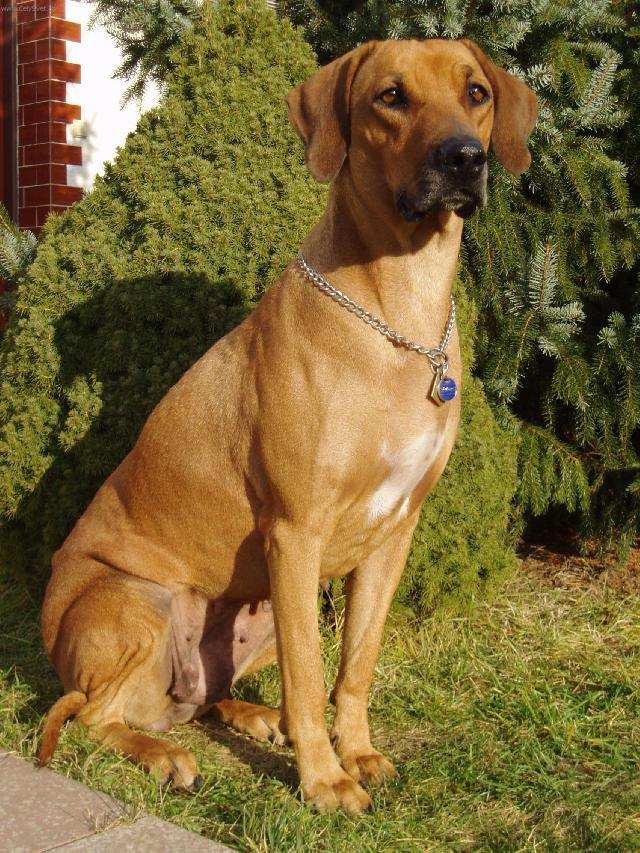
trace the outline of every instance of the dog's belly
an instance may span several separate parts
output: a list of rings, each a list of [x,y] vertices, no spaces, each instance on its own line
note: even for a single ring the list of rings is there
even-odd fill
[[[172,675],[169,693],[174,702],[163,717],[151,723],[149,727],[158,730],[170,728],[172,724],[202,712],[203,708],[230,695],[230,688],[238,673],[246,669],[250,660],[261,652],[274,636],[274,623],[270,604],[267,600],[245,603],[221,599],[211,600],[193,590],[183,589],[173,594],[170,607],[170,650]]]

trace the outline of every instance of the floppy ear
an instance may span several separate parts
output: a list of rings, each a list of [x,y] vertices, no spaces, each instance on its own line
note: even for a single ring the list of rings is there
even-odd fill
[[[492,87],[494,99],[494,120],[491,141],[496,154],[501,163],[511,172],[517,175],[525,171],[531,162],[531,156],[527,146],[527,141],[536,121],[537,113],[537,96],[525,83],[496,65],[487,58],[477,44],[468,39],[462,39],[462,43],[473,53]]]
[[[370,42],[355,49],[320,69],[307,80],[289,92],[287,98],[289,116],[292,126],[305,145],[305,160],[312,175],[320,182],[328,183],[336,177],[345,159],[350,138],[349,115],[351,87],[359,66],[375,47],[376,42]]]

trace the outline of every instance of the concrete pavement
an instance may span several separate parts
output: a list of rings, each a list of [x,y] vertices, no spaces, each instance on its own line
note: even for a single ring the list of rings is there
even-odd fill
[[[42,853],[53,850],[105,853],[112,851],[119,853],[159,853],[181,851],[197,853],[230,853],[230,849],[154,817],[142,814],[133,822],[128,821],[124,806],[116,800],[45,768],[39,768],[30,762],[0,749],[0,851],[8,853]]]

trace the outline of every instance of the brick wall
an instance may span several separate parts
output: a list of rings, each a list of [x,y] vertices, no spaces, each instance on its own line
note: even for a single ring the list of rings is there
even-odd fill
[[[79,65],[66,61],[66,41],[81,41],[80,25],[65,20],[65,0],[17,0],[18,164],[17,220],[19,225],[34,230],[37,234],[50,211],[64,209],[82,197],[82,190],[67,185],[67,164],[82,164],[82,146],[67,143],[67,127],[73,120],[81,118],[79,106],[67,103],[66,84],[80,82],[81,70]]]

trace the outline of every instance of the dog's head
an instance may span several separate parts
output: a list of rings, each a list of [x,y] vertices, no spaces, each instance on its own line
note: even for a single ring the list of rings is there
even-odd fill
[[[321,182],[333,182],[346,163],[355,185],[365,197],[375,193],[378,200],[392,206],[396,214],[408,221],[419,220],[438,210],[451,210],[466,218],[485,202],[487,173],[486,155],[490,142],[501,164],[516,175],[524,171],[531,161],[526,142],[536,119],[536,96],[528,86],[487,59],[477,45],[469,40],[451,41],[435,40],[369,42],[327,65],[289,93],[287,100],[292,125],[304,143],[306,163],[314,177]]]

